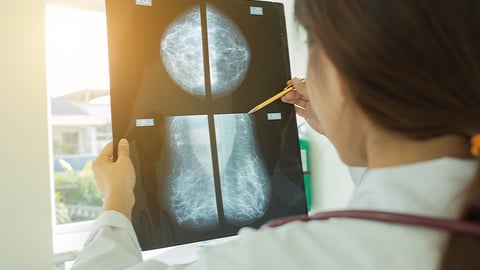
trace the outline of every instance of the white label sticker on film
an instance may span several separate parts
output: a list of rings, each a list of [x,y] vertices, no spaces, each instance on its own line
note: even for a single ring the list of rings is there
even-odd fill
[[[262,16],[263,14],[263,8],[261,7],[257,7],[251,6],[250,9],[250,14],[253,15]]]
[[[152,6],[152,0],[136,0],[136,5],[147,6]]]
[[[136,119],[136,127],[153,127],[155,125],[154,120],[155,119]]]
[[[271,121],[282,120],[282,114],[280,113],[268,113],[267,116],[267,120]]]

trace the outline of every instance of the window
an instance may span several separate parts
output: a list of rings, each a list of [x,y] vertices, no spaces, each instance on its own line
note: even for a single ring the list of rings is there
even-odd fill
[[[56,223],[54,234],[55,269],[64,269],[64,262],[74,259],[85,240],[92,222],[100,213],[102,202],[101,194],[97,190],[91,167],[91,162],[108,141],[112,140],[109,95],[108,54],[105,7],[103,0],[46,0],[46,53],[47,87],[50,100],[50,118],[53,160]]]
[[[97,191],[90,164],[104,145],[111,139],[109,98],[108,55],[105,11],[101,8],[97,9],[92,0],[74,1],[65,0],[47,3],[46,13],[47,86],[51,102],[51,124],[53,152],[56,207],[57,224],[61,224],[94,219],[99,213],[102,201],[100,195]],[[78,6],[79,2],[85,2],[85,6]]]

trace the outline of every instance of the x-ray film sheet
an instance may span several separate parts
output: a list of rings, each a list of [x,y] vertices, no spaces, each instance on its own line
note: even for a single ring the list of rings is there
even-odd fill
[[[132,216],[132,221],[143,250],[233,235],[243,226],[258,227],[267,221],[275,218],[306,213],[305,195],[294,108],[277,101],[255,114],[245,114],[251,108],[283,88],[290,75],[283,6],[277,3],[235,0],[195,1],[191,0],[153,1],[151,6],[138,5],[132,0],[106,0],[107,5],[113,133],[115,142],[124,137],[130,140],[132,158],[136,170],[135,203]]]

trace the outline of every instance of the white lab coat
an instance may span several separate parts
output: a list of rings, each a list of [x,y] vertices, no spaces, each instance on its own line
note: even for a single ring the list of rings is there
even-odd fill
[[[104,213],[97,219],[88,241],[76,260],[73,269],[139,269],[143,270],[160,269],[208,270],[226,269],[230,270],[261,269],[330,269],[391,269],[413,269],[432,270],[437,269],[447,237],[445,232],[423,228],[354,219],[333,219],[325,221],[295,222],[271,229],[252,230],[248,228],[242,229],[236,239],[227,243],[201,249],[198,255],[199,259],[190,264],[178,265],[168,265],[152,260],[142,261],[139,246],[131,224],[127,218],[116,212],[110,211]],[[458,196],[473,178],[477,166],[475,161],[447,158],[441,158],[436,160],[386,168],[368,170],[356,186],[347,208],[379,210],[453,218],[457,216],[460,201]]]

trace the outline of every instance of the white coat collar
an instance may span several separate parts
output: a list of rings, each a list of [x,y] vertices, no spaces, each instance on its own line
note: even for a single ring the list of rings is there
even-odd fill
[[[473,179],[478,163],[474,160],[447,158],[441,158],[428,161],[377,169],[368,169],[358,182],[348,204],[348,208],[355,209],[369,209],[434,216],[454,218],[458,216],[462,193]]]

